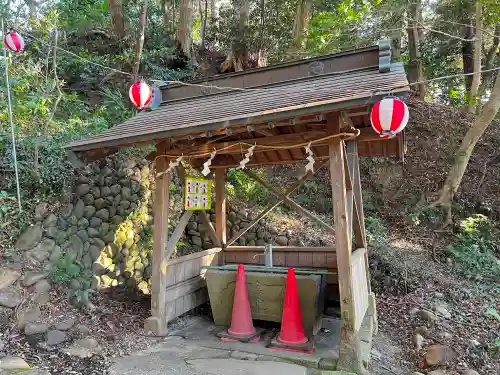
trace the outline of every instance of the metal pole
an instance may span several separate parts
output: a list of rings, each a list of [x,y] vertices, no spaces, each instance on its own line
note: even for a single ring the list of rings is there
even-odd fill
[[[21,198],[20,189],[18,168],[17,159],[16,147],[15,142],[15,132],[13,119],[12,108],[11,96],[10,91],[9,74],[8,63],[7,48],[3,44],[3,52],[5,63],[5,77],[7,90],[8,104],[8,109],[10,125],[11,129],[12,147],[16,180],[17,196],[19,212],[22,212]],[[5,35],[4,22],[2,17],[1,23],[2,35],[5,41]]]

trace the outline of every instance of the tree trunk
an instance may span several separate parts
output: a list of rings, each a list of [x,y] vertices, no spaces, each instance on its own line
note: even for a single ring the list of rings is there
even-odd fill
[[[422,18],[422,9],[421,0],[415,0],[409,7],[410,16],[408,22],[408,39],[409,61],[409,65],[408,76],[411,83],[419,82],[423,81],[423,68],[420,50],[420,33]],[[420,98],[424,99],[425,95],[425,84],[421,83],[417,85],[418,95]]]
[[[237,40],[233,44],[233,49],[234,67],[235,71],[242,71],[248,64],[248,57],[247,34],[247,28],[249,13],[249,0],[237,0],[237,11],[239,16],[238,27],[238,36]]]
[[[468,111],[471,113],[475,113],[476,105],[478,101],[478,91],[480,83],[481,75],[481,63],[482,49],[481,51],[482,43],[482,4],[478,1],[476,2],[475,25],[475,40],[474,45],[473,68],[474,74],[472,77],[471,88],[469,94],[469,102]]]
[[[494,32],[494,36],[492,44],[489,49],[486,55],[484,67],[484,70],[489,70],[493,68],[493,66],[497,53],[500,57],[500,50],[499,52],[500,42],[500,22],[496,24]],[[494,77],[494,72],[486,72],[482,74],[481,83],[478,90],[478,97],[480,98],[484,96],[487,88],[491,82],[492,77]]]
[[[208,0],[199,0],[200,25],[200,35],[201,41],[200,46],[200,50],[205,50],[205,41],[206,31],[208,12]],[[204,7],[201,6],[204,1]]]
[[[37,18],[38,8],[38,4],[36,0],[25,0],[26,5],[28,6],[29,16],[30,18],[35,19]],[[6,7],[6,9],[9,9],[9,7]]]
[[[259,32],[260,36],[259,46],[258,59],[258,67],[262,67],[267,65],[267,59],[265,49],[264,47],[265,43],[265,39],[264,41],[265,35],[265,0],[261,0],[260,3],[260,28]]]
[[[248,65],[247,31],[247,27],[249,12],[249,0],[234,0],[234,11],[235,19],[234,21],[237,25],[237,30],[232,43],[232,48],[226,59],[222,64],[222,71],[226,72],[231,70],[231,68],[235,71],[243,71]]]
[[[462,52],[463,70],[465,74],[470,74],[474,72],[474,41],[462,41]],[[473,21],[474,13],[474,9],[475,8],[471,7],[467,9],[463,9],[465,16],[466,20],[467,18],[466,24],[472,26],[465,26],[465,31],[463,37],[464,39],[469,40],[473,39],[474,35]],[[464,79],[465,86],[466,92],[470,92],[472,84],[472,75],[467,75]]]
[[[139,19],[139,34],[136,42],[135,57],[134,70],[133,68],[134,79],[137,81],[140,68],[140,64],[145,35],[146,22],[147,6],[147,0],[143,0],[140,12]]]
[[[455,159],[442,189],[438,200],[434,205],[440,205],[444,207],[451,207],[452,197],[457,192],[466,169],[470,158],[475,146],[500,109],[500,80],[498,76],[489,99],[485,105],[481,114],[475,121],[466,134],[455,157]]]
[[[169,9],[169,1],[167,0],[162,0],[163,21],[163,25],[165,33],[169,38],[171,35],[172,25],[172,16]],[[172,6],[173,8],[173,3]]]
[[[211,20],[210,21],[210,25],[213,26],[216,22],[216,20],[218,16],[217,12],[216,1],[214,0],[210,0],[210,16]]]
[[[126,27],[123,14],[122,0],[109,0],[109,8],[113,26],[115,32],[120,38],[124,38],[126,35]]]
[[[310,19],[311,16],[312,0],[299,0],[296,11],[294,23],[293,28],[293,50],[299,50],[303,47],[305,34],[306,34]]]
[[[192,0],[180,0],[179,19],[179,23],[177,33],[177,39],[180,44],[181,49],[188,58],[192,61],[192,17],[193,13],[192,8]]]

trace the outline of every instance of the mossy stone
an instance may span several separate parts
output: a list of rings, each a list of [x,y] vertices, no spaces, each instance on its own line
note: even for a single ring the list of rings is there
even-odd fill
[[[90,226],[94,228],[98,228],[100,227],[102,223],[102,219],[101,219],[97,217],[92,217],[92,219],[90,221]]]
[[[111,232],[108,232],[104,237],[103,239],[105,243],[109,244],[114,242],[115,240],[115,233]]]
[[[97,218],[100,218],[101,220],[105,221],[109,219],[109,211],[106,209],[104,208],[99,210],[93,215]]]
[[[100,188],[97,186],[95,186],[91,188],[91,192],[95,199],[100,198],[101,194]]]
[[[90,228],[87,228],[87,232],[89,237],[98,237],[100,233],[98,230],[92,227],[88,227]]]
[[[91,194],[86,194],[83,198],[84,203],[87,205],[92,205],[94,202],[94,196]]]
[[[120,193],[122,188],[121,187],[121,186],[117,184],[110,186],[111,194],[115,196],[119,194]]]
[[[106,222],[103,222],[100,227],[99,231],[99,235],[103,236],[107,234],[109,230],[110,224]]]
[[[117,225],[122,223],[124,220],[122,216],[116,215],[114,217],[113,215],[112,222]]]
[[[79,236],[81,240],[85,242],[86,241],[88,241],[89,237],[89,236],[86,230],[82,229],[77,232],[78,238]]]
[[[72,216],[76,217],[77,220],[84,216],[83,215],[85,204],[83,200],[79,198],[75,205],[72,212]]]
[[[93,238],[92,241],[93,244],[101,250],[106,246],[105,242],[102,239],[98,238]]]
[[[84,230],[89,227],[89,223],[90,224],[87,218],[82,218],[78,221],[78,225],[77,225],[79,229],[84,229]]]
[[[89,254],[93,262],[99,258],[101,251],[102,250],[98,247],[94,245],[91,245],[89,249]]]
[[[96,209],[100,209],[106,206],[106,200],[103,198],[99,198],[94,201],[94,205]]]
[[[89,219],[95,214],[96,210],[96,208],[94,206],[90,205],[86,206],[85,205],[84,212],[84,217],[88,219]]]

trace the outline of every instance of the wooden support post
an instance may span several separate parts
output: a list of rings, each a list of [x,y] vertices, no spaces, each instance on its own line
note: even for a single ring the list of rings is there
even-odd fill
[[[167,306],[166,302],[167,282],[167,259],[166,247],[168,239],[169,194],[171,177],[169,173],[164,173],[156,179],[156,186],[154,204],[154,239],[152,263],[151,309],[152,316],[145,321],[145,330],[151,332],[156,336],[167,336]],[[167,171],[168,166],[168,161],[166,157],[157,158],[155,174]],[[157,155],[164,155],[167,151],[168,145],[165,141],[157,145]]]
[[[215,189],[216,211],[216,233],[222,248],[224,248],[226,244],[227,229],[226,216],[226,189],[225,185],[226,181],[226,169],[216,169],[215,172]]]
[[[346,173],[344,161],[344,142],[339,138],[334,138],[329,141],[329,150],[330,170],[332,189],[332,199],[334,211],[334,218],[336,241],[336,249],[341,311],[342,325],[341,329],[339,359],[336,369],[349,371],[362,375],[369,374],[363,365],[359,337],[353,326],[355,310],[352,284],[351,255],[352,240],[349,236],[346,185]],[[331,134],[340,133],[340,116],[337,112],[327,116],[327,127]]]

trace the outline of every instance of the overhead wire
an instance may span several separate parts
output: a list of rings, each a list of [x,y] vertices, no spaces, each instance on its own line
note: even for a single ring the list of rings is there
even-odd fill
[[[270,87],[268,88],[246,88],[223,86],[186,82],[175,80],[160,80],[152,78],[145,79],[153,82],[175,84],[186,86],[224,90],[239,91],[264,91],[268,92],[270,91],[293,92],[301,91],[310,92],[317,92],[319,89],[303,89],[305,88],[297,89],[275,88]],[[414,82],[393,87],[392,90],[420,84],[423,84],[448,79],[467,76],[500,70],[500,66],[498,66],[493,68],[476,72],[466,73],[460,73],[453,75],[442,76],[420,81]],[[114,72],[133,77],[132,73],[127,72],[101,64],[85,58],[63,48],[57,46],[56,48],[61,51],[76,57],[79,59],[88,63]],[[26,31],[25,33],[29,36],[41,43],[47,44],[47,42],[35,37]]]

